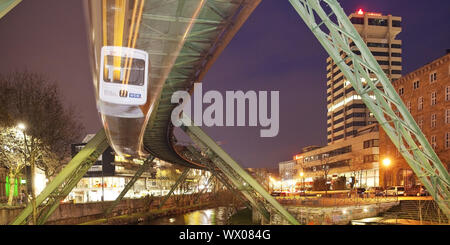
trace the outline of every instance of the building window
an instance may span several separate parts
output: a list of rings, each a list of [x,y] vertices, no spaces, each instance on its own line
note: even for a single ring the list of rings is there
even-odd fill
[[[364,149],[372,147],[379,147],[379,140],[377,139],[374,139],[370,140],[364,141],[363,145],[364,147]]]
[[[445,139],[445,145],[446,149],[450,148],[450,132],[446,132]]]
[[[436,114],[435,113],[431,115],[431,128],[437,127],[436,126]]]
[[[430,83],[432,83],[436,81],[437,79],[437,73],[435,72],[431,73],[430,74]]]
[[[436,91],[435,91],[431,93],[431,105],[436,105]]]
[[[411,111],[411,102],[409,101],[405,104],[407,104],[407,108],[410,113]]]
[[[364,155],[363,159],[364,163],[375,162],[379,161],[379,155],[377,154],[374,154],[370,155]]]
[[[416,80],[413,84],[413,88],[414,90],[419,88],[420,84],[420,83],[419,79],[417,82]]]
[[[398,92],[399,95],[403,95],[404,93],[404,88],[403,87],[399,89]]]
[[[422,131],[423,127],[423,118],[421,117],[419,117],[418,124],[419,127]]]
[[[437,148],[436,137],[434,134],[432,137],[431,135],[431,144],[434,150],[435,149]]]
[[[446,89],[446,93],[445,100],[448,101],[450,100],[450,86],[447,86]]]
[[[418,110],[422,110],[423,108],[423,97],[419,97],[418,100]]]
[[[446,109],[445,118],[445,123],[448,124],[450,123],[450,109]]]

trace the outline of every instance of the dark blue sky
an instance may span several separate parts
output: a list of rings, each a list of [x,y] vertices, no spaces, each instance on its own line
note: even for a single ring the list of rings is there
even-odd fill
[[[302,147],[313,144],[320,145],[326,144],[326,74],[325,61],[327,54],[291,6],[287,0],[263,0],[213,66],[204,79],[203,90],[231,90],[280,90],[280,131],[278,136],[273,138],[259,138],[259,127],[206,128],[205,130],[216,140],[221,142],[224,149],[245,167],[275,167],[278,162],[291,159]],[[87,47],[80,0],[41,0],[39,1],[24,1],[0,20],[0,73],[25,69],[46,74],[51,80],[58,81],[66,102],[77,106],[88,133],[96,132],[100,126],[99,117],[96,110],[92,83],[87,58]],[[367,11],[378,12],[403,17],[403,30],[399,37],[403,42],[403,74],[406,74],[443,55],[450,46],[450,1],[434,0],[358,0],[341,0],[342,5],[347,14],[361,8]]]

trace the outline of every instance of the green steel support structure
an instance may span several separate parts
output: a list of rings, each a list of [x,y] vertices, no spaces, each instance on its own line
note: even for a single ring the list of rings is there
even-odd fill
[[[210,172],[215,174],[222,183],[240,199],[250,209],[256,208],[266,220],[270,221],[270,214],[266,208],[264,203],[260,201],[260,199],[257,195],[257,193],[247,186],[244,180],[238,175],[229,168],[228,168],[226,163],[222,161],[211,151],[202,143],[195,139],[199,139],[197,137],[186,132],[197,145],[203,146],[203,152],[208,158],[203,157],[201,153],[200,153],[192,146],[187,147],[190,152],[204,163],[206,167]]]
[[[235,187],[239,190],[266,219],[270,220],[270,215],[266,208],[266,204],[270,206],[286,219],[286,220],[292,224],[298,225],[300,223],[279,203],[254,179],[236,162],[222,149],[216,143],[213,139],[212,139],[197,126],[182,126],[182,128],[197,146],[201,148],[204,154],[206,154],[213,164],[223,172]],[[193,125],[192,121],[185,115],[182,119],[183,125]]]
[[[449,174],[406,107],[388,78],[343,10],[336,0],[289,0],[292,5],[334,61],[366,105],[373,114],[389,137],[422,183],[431,194],[444,213],[450,218],[449,196],[450,186],[450,179]],[[342,50],[345,56],[339,55]],[[347,65],[350,60],[352,61],[352,65]]]
[[[214,182],[212,180],[214,176],[215,175],[211,174],[207,181],[206,185],[205,185],[204,189],[200,190],[197,196],[195,197],[194,202],[195,203],[196,203],[198,199],[209,186],[209,185]]]
[[[42,224],[49,218],[51,214],[70,191],[79,181],[98,158],[107,148],[109,146],[103,129],[101,129],[87,144],[61,171],[44,189],[36,198],[36,204],[38,207],[42,206],[39,219],[39,222]],[[30,203],[11,223],[11,225],[16,225],[25,224],[32,213],[32,207]]]
[[[10,11],[19,4],[22,0],[0,0],[0,20],[3,17]]]
[[[143,163],[136,172],[134,176],[132,178],[126,185],[119,195],[115,200],[105,211],[104,215],[106,216],[110,214],[111,212],[123,198],[135,183],[146,170],[153,165],[154,156],[150,155]]]
[[[175,183],[171,188],[168,194],[165,196],[164,197],[159,206],[158,209],[162,209],[161,208],[172,194],[178,187],[186,178],[190,170],[190,168],[185,168],[184,170]]]

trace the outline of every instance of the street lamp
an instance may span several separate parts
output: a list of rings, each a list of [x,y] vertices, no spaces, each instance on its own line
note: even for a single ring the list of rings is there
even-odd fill
[[[33,211],[32,209],[33,225],[36,225],[37,217],[37,209],[36,204],[35,189],[34,182],[35,166],[33,160],[31,163],[30,161],[31,170],[30,181],[29,179],[31,186],[31,200]],[[28,147],[27,143],[27,139],[25,131],[26,129],[26,125],[23,123],[21,122],[17,124],[17,128],[23,133],[25,148],[25,154],[26,154]],[[27,160],[25,156],[25,170],[26,168],[26,160]]]
[[[305,193],[304,182],[304,172],[300,172],[300,175],[302,179],[302,192]]]
[[[387,158],[387,157],[383,159],[382,162],[382,163],[385,168],[385,187],[387,187],[387,176],[389,176],[389,173],[387,173],[388,171],[388,167],[390,166],[391,162],[390,158]]]

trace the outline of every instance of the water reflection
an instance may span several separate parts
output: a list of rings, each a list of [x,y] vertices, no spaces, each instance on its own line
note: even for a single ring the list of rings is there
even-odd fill
[[[169,216],[155,219],[141,224],[142,225],[225,225],[229,217],[232,215],[233,209],[228,207],[217,207],[219,208],[200,210],[180,215],[174,216]]]

